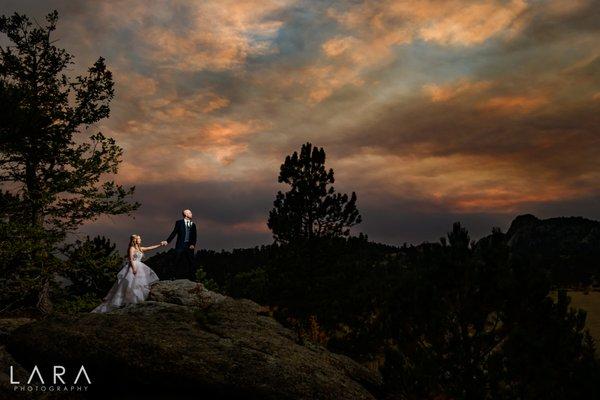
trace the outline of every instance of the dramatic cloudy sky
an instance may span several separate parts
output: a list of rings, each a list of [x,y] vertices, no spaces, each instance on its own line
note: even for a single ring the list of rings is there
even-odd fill
[[[134,218],[106,218],[84,227],[87,233],[102,233],[122,242],[133,231],[141,233],[147,242],[165,238],[183,206],[193,209],[199,229],[199,246],[217,249],[256,245],[271,241],[265,222],[278,186],[276,179],[282,159],[308,140],[326,149],[328,167],[334,167],[338,191],[356,191],[364,222],[359,229],[375,240],[396,244],[436,240],[457,220],[463,221],[477,238],[496,226],[506,229],[515,214],[532,213],[542,217],[579,215],[600,220],[600,3],[594,0],[526,0],[316,1],[272,0],[160,1],[0,1],[2,14],[27,13],[43,23],[43,16],[53,9],[59,11],[58,44],[76,56],[76,74],[102,55],[113,72],[117,90],[110,117],[95,128],[115,138],[125,151],[118,181],[138,188],[136,197],[143,205]]]

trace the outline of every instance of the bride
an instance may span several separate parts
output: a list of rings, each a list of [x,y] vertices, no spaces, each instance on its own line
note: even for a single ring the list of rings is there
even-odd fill
[[[122,306],[126,304],[132,304],[144,301],[147,297],[149,293],[151,284],[159,280],[155,272],[148,266],[141,261],[144,251],[152,250],[167,244],[164,241],[159,244],[147,247],[141,247],[141,236],[133,234],[130,238],[128,249],[128,259],[122,269],[118,272],[116,281],[101,304],[91,311],[93,313],[103,313]]]

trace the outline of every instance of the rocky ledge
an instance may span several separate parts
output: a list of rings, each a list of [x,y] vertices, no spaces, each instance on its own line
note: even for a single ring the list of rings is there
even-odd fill
[[[298,343],[295,334],[264,313],[260,305],[245,299],[235,299],[207,290],[200,284],[186,280],[158,281],[153,287],[148,301],[103,314],[81,314],[73,316],[53,316],[17,327],[3,340],[11,357],[28,371],[35,365],[50,372],[53,365],[62,365],[75,370],[84,365],[92,381],[89,396],[108,392],[120,398],[192,398],[297,399],[374,399],[381,386],[381,376],[345,356],[332,353],[320,346]]]

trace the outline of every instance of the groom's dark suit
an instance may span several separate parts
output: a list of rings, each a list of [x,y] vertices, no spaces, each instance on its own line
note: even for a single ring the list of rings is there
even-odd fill
[[[186,219],[181,219],[176,222],[174,228],[172,232],[166,240],[169,244],[173,239],[176,235],[177,237],[175,248],[176,250],[180,250],[189,249],[189,245],[193,245],[195,248],[197,237],[196,225],[190,220],[188,220],[188,225],[186,226]]]
[[[183,278],[193,280],[195,280],[194,253],[196,252],[189,246],[196,246],[197,237],[196,224],[189,220],[182,219],[177,221],[176,222],[173,231],[166,240],[169,244],[176,235],[177,237],[175,248],[176,255],[175,260],[175,265],[173,266],[171,279],[179,279]]]

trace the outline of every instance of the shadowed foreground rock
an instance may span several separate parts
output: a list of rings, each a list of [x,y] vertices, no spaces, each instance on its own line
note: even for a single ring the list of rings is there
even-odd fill
[[[126,392],[125,396],[112,398],[133,398],[131,394],[142,392],[144,398],[183,398],[304,399],[372,399],[381,385],[381,377],[344,356],[331,353],[319,346],[298,344],[294,334],[270,317],[261,315],[261,306],[249,300],[237,300],[206,290],[202,285],[186,280],[157,282],[153,287],[149,301],[117,310],[108,314],[82,314],[75,316],[52,317],[17,328],[7,339],[7,348],[15,359],[28,370],[35,364],[49,369],[52,365],[61,364],[76,370],[82,364],[89,370],[92,383],[90,390],[97,392],[101,388],[114,394]],[[181,396],[187,392],[191,397]]]

